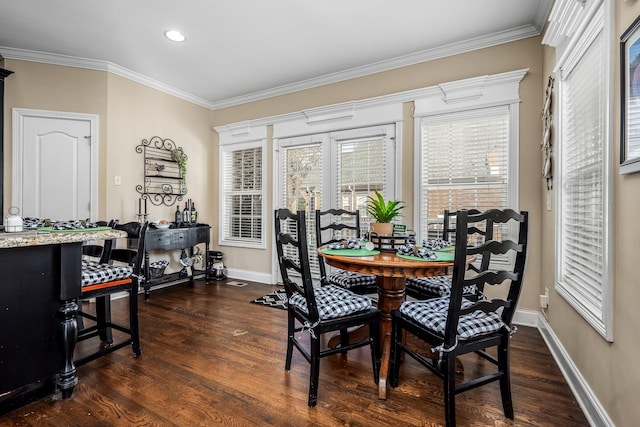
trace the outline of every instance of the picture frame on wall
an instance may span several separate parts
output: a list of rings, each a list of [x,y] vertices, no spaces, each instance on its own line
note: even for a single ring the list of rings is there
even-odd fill
[[[621,106],[620,153],[620,174],[626,174],[640,171],[640,17],[638,17],[621,36],[620,41],[621,81]]]

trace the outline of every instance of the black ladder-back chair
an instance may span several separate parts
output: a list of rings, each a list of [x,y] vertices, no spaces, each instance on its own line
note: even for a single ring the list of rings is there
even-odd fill
[[[104,245],[94,244],[86,244],[82,246],[82,252],[83,256],[90,259],[99,261],[101,263],[107,263],[110,249],[109,247],[105,248],[105,246],[108,246],[112,244],[112,240],[107,240]],[[118,219],[107,221],[97,221],[95,225],[102,226],[107,226],[112,228],[118,223]]]
[[[353,239],[361,237],[360,226],[360,214],[358,210],[354,212],[341,209],[330,209],[325,211],[315,210],[316,245],[318,248],[324,245],[334,243],[343,240]],[[376,279],[374,275],[339,270],[331,274],[327,274],[324,258],[318,255],[318,260],[321,277],[321,285],[331,284],[348,289],[358,294],[368,294],[377,293]]]
[[[117,224],[112,228],[127,231],[127,239],[134,239],[137,243],[135,249],[110,247],[105,241],[105,250],[108,250],[108,262],[90,266],[83,266],[83,281],[88,276],[104,278],[83,286],[81,299],[96,298],[96,316],[82,311],[81,315],[97,323],[93,326],[81,329],[78,334],[78,341],[83,341],[96,336],[100,337],[102,344],[98,350],[90,354],[78,358],[74,363],[79,366],[107,354],[131,344],[135,356],[141,355],[139,336],[138,319],[138,292],[141,280],[142,267],[144,256],[144,242],[148,223],[129,222],[124,224]],[[115,323],[111,320],[110,295],[125,291],[129,293],[129,326]],[[115,329],[126,334],[126,338],[114,344],[110,329]]]
[[[113,244],[113,239],[109,239],[102,244],[83,244],[82,249],[83,261],[93,261],[105,264],[109,262],[110,251]],[[96,301],[96,317],[103,318],[105,310],[104,296],[102,299]],[[82,305],[78,299],[78,314],[76,318],[79,330],[84,329],[84,323],[82,313]],[[107,343],[112,342],[110,331],[100,327],[100,336],[103,342]],[[96,225],[101,226],[107,226],[112,228],[120,221],[116,219],[108,221],[96,221]]]
[[[510,337],[516,329],[512,322],[521,291],[527,251],[528,213],[509,210],[491,210],[471,216],[467,211],[458,211],[457,215],[454,269],[450,296],[418,301],[405,301],[398,310],[392,311],[392,366],[391,385],[397,387],[400,371],[401,357],[404,352],[443,379],[446,426],[455,426],[455,395],[494,381],[499,381],[504,415],[510,419],[514,418],[510,383],[509,350]],[[498,224],[518,223],[517,240],[491,240],[474,247],[467,247],[468,226],[489,221]],[[476,353],[497,367],[497,371],[456,385],[455,357],[471,352]],[[513,267],[505,270],[484,271],[475,275],[467,274],[467,255],[477,255],[488,253],[491,257],[515,254]],[[484,299],[473,301],[463,297],[464,287],[475,286],[481,288],[485,285],[500,287],[506,297],[489,300]],[[439,355],[439,360],[434,360],[422,355],[403,342],[404,333],[409,333],[430,345]],[[497,347],[497,358],[489,354],[484,349]]]
[[[448,296],[450,293],[452,279],[451,275],[409,278],[406,283],[406,295],[410,296],[416,299],[427,299]],[[466,235],[472,240],[471,244],[485,242],[493,238],[493,221],[487,220],[482,228],[471,224]],[[443,217],[443,231],[442,240],[455,243],[456,230],[456,226],[453,220],[456,217],[457,211],[444,210]],[[468,264],[468,268],[478,273],[488,269],[490,262],[490,254],[486,253],[481,255],[479,267],[472,263]],[[483,288],[479,288],[475,286],[470,286],[465,289],[465,297],[477,299],[482,297]],[[480,210],[471,209],[466,211],[472,215],[479,214]]]
[[[308,402],[309,407],[316,407],[319,376],[320,359],[326,356],[351,350],[359,347],[370,346],[374,382],[378,384],[379,354],[379,310],[372,306],[370,299],[334,285],[328,285],[314,289],[310,270],[306,234],[305,211],[299,211],[295,214],[286,209],[275,210],[275,239],[279,266],[288,301],[288,330],[285,369],[290,371],[294,346],[310,364],[310,380]],[[359,341],[335,348],[321,348],[321,336],[327,333],[367,324],[369,331],[369,336]],[[311,342],[306,346],[300,339],[308,333]]]

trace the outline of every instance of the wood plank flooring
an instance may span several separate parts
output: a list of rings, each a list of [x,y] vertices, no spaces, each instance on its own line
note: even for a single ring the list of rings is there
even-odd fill
[[[286,326],[286,311],[248,303],[276,288],[251,282],[244,287],[228,286],[224,281],[205,283],[199,279],[192,287],[184,284],[153,291],[149,302],[140,297],[140,317],[142,356],[136,359],[128,347],[78,368],[79,383],[71,399],[63,400],[58,393],[0,417],[1,426],[378,426],[435,426],[444,424],[441,381],[407,357],[402,367],[399,387],[389,390],[387,401],[378,399],[367,348],[350,352],[346,362],[338,355],[322,359],[317,408],[307,408],[309,364],[295,350],[292,369],[288,374],[284,369]],[[497,382],[457,396],[457,418],[459,426],[587,426],[586,420],[537,330],[520,326],[512,341],[512,381],[515,421],[508,420],[503,415]],[[474,355],[462,357],[466,375],[474,375],[487,367],[484,361]],[[113,301],[114,316],[126,316],[126,299]],[[77,346],[79,353],[94,343],[84,341]]]

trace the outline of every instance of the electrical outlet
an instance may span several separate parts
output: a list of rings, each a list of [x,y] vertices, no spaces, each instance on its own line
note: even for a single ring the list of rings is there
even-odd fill
[[[549,300],[549,288],[545,287],[545,290],[544,288],[545,293],[544,294],[539,296],[540,298],[540,304],[541,308],[548,308]]]
[[[121,185],[121,176],[117,175],[114,178],[114,185],[118,186]]]

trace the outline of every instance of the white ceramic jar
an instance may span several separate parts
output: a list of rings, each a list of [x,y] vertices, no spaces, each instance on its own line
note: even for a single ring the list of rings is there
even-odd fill
[[[18,215],[19,211],[18,207],[11,207],[9,210],[9,214],[5,221],[5,228],[4,226],[6,232],[23,232],[23,218]]]

